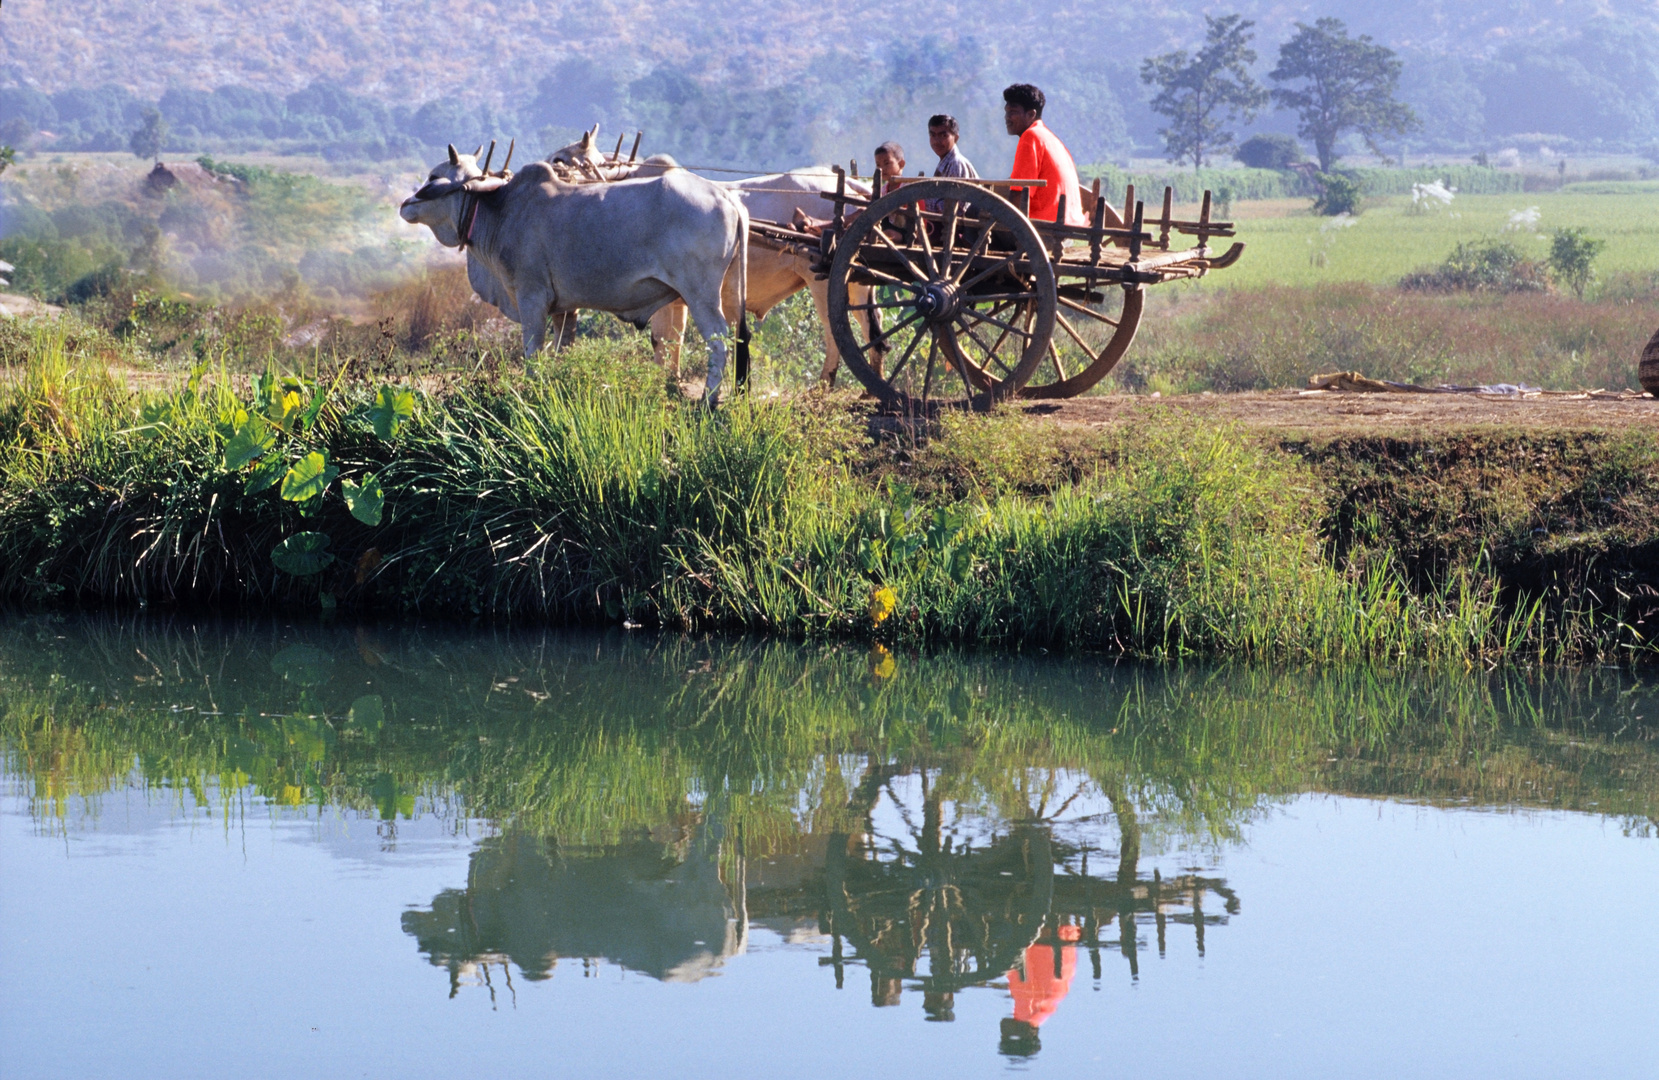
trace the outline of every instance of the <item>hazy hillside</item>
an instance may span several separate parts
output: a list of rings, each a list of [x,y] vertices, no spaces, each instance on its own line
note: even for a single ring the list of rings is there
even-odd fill
[[[1137,2],[943,0],[918,9],[869,0],[416,0],[10,0],[0,18],[0,62],[46,91],[112,82],[153,97],[174,84],[205,89],[232,83],[287,93],[321,78],[345,82],[367,94],[422,100],[447,92],[488,98],[536,82],[536,70],[571,54],[623,64],[645,61],[690,62],[765,85],[809,65],[813,57],[840,52],[870,57],[892,41],[934,33],[974,36],[1012,57],[1023,53],[1092,66],[1119,54],[1121,34],[1136,35],[1121,47],[1129,60],[1192,38],[1202,30],[1201,12],[1221,9],[1191,0],[1153,5]],[[1350,0],[1292,3],[1249,1],[1225,6],[1257,20],[1265,37],[1281,38],[1292,22],[1331,14],[1391,45],[1483,56],[1515,41],[1565,35],[1598,15],[1650,21],[1659,16],[1656,0],[1410,0],[1389,4]]]
[[[446,142],[509,134],[543,146],[590,122],[649,131],[648,147],[703,161],[771,165],[846,157],[896,133],[918,141],[927,114],[947,110],[963,117],[971,145],[987,157],[1004,155],[997,94],[1009,80],[1035,80],[1050,90],[1054,117],[1081,158],[1107,161],[1154,149],[1158,123],[1147,110],[1137,68],[1146,55],[1194,42],[1206,11],[1239,10],[1255,20],[1263,72],[1295,22],[1333,14],[1401,51],[1408,65],[1402,88],[1425,122],[1419,145],[1471,149],[1524,132],[1542,133],[1557,147],[1608,141],[1633,149],[1659,139],[1659,0],[1443,0],[1200,3],[942,0],[921,10],[884,0],[403,0],[10,0],[0,18],[0,138],[66,149],[121,149],[140,112],[158,99],[175,135],[169,153],[273,144],[373,161],[419,156]],[[1290,117],[1264,116],[1263,128],[1292,130]]]

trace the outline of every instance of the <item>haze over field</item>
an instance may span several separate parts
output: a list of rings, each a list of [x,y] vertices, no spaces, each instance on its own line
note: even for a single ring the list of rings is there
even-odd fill
[[[1642,150],[1659,140],[1659,5],[1654,0],[1364,3],[1270,4],[1252,0],[1216,8],[1186,0],[1160,5],[1043,0],[1015,5],[963,0],[918,11],[872,0],[705,3],[688,0],[371,2],[339,0],[12,0],[0,28],[0,135],[62,149],[119,149],[144,106],[159,100],[180,153],[223,140],[272,143],[370,160],[407,156],[450,140],[507,134],[545,142],[589,124],[647,129],[650,147],[708,160],[777,166],[836,157],[881,137],[911,133],[930,111],[955,111],[981,146],[997,137],[997,93],[1009,80],[1033,80],[1050,89],[1053,119],[1083,160],[1111,160],[1155,152],[1158,125],[1137,72],[1144,57],[1199,41],[1205,15],[1237,11],[1254,21],[1262,74],[1297,23],[1333,15],[1400,52],[1405,64],[1401,93],[1425,122],[1411,143],[1423,149],[1496,149],[1527,136],[1558,148]],[[1288,114],[1268,112],[1257,128],[1292,131]]]

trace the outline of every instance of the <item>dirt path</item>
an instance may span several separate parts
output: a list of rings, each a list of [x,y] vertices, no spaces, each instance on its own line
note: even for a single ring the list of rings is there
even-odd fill
[[[1643,427],[1659,434],[1659,399],[1648,397],[1597,399],[1551,396],[1527,398],[1440,394],[1305,393],[1289,391],[1188,395],[1160,398],[1124,395],[1093,396],[1057,402],[1028,402],[1018,405],[1026,414],[1070,426],[1104,426],[1162,415],[1183,414],[1209,421],[1318,437],[1364,434],[1420,434],[1429,429],[1442,434],[1449,428],[1525,428],[1541,430],[1613,430]]]

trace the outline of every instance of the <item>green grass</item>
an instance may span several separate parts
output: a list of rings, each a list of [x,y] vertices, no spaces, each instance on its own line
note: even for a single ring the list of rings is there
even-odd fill
[[[1332,219],[1313,216],[1302,199],[1274,204],[1238,204],[1234,211],[1247,252],[1238,264],[1188,288],[1246,289],[1267,284],[1314,286],[1346,281],[1393,283],[1411,271],[1442,262],[1458,242],[1503,234],[1510,212],[1536,206],[1541,211],[1536,232],[1516,235],[1517,244],[1529,245],[1540,259],[1548,254],[1548,234],[1558,228],[1581,227],[1608,244],[1595,264],[1601,278],[1621,273],[1650,274],[1656,268],[1655,251],[1659,249],[1659,192],[1619,185],[1619,193],[1536,192],[1499,195],[1458,195],[1449,211],[1415,215],[1409,212],[1410,199],[1398,196],[1367,200],[1366,207],[1349,228],[1331,226]]]
[[[918,484],[887,467],[845,406],[821,398],[737,399],[715,416],[671,393],[635,346],[591,342],[512,381],[461,384],[419,398],[401,431],[379,430],[377,384],[351,381],[351,364],[257,398],[231,392],[228,375],[166,393],[130,393],[60,324],[40,324],[14,364],[0,400],[0,596],[37,603],[321,607],[596,623],[632,621],[678,628],[752,630],[800,636],[1104,650],[1150,657],[1205,655],[1308,661],[1616,655],[1647,640],[1616,595],[1594,605],[1544,603],[1545,593],[1513,594],[1478,552],[1415,579],[1381,547],[1352,562],[1330,558],[1321,480],[1294,456],[1234,432],[1174,421],[1098,434],[1071,450],[1025,432],[1017,415],[950,418],[932,444],[896,448],[938,481]],[[260,466],[225,459],[235,431],[271,430],[260,414],[282,420],[263,460],[290,478],[259,490]],[[365,517],[340,497],[346,482],[384,488],[385,510]],[[272,554],[292,538],[318,557],[303,566]],[[1638,454],[1619,488],[1644,485],[1653,464]],[[295,483],[302,465],[322,483]]]

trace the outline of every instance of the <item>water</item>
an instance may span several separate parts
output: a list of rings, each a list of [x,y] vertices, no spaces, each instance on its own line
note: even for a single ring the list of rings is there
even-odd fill
[[[566,634],[87,619],[0,619],[0,1074],[6,1077],[451,1076],[459,1070],[590,1076],[1102,1075],[1174,1068],[1219,1076],[1655,1076],[1659,893],[1659,694],[1642,675],[1607,670],[1553,675],[1142,669],[1095,661],[899,656],[859,649]]]

